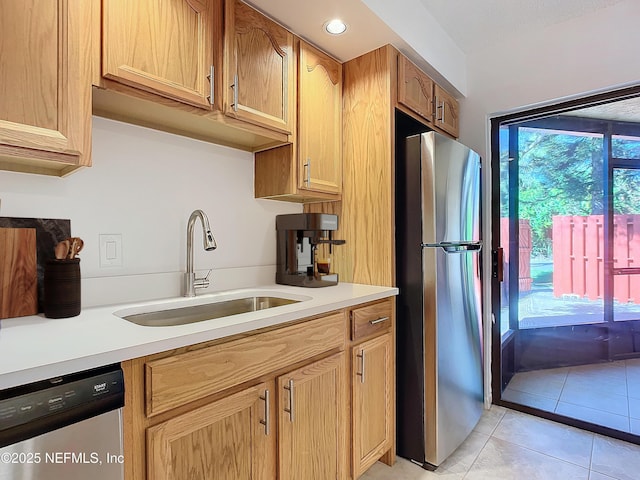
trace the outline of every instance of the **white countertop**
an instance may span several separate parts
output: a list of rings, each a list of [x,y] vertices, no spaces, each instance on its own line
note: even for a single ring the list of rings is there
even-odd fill
[[[277,285],[205,294],[192,299],[177,298],[122,305],[114,305],[83,309],[79,316],[63,319],[50,319],[40,315],[0,320],[0,390],[28,383],[172,349],[284,323],[309,316],[384,298],[398,294],[398,288],[342,283],[335,286],[320,288],[306,288]],[[136,313],[154,305],[156,310],[212,301],[261,295],[285,297],[302,301],[293,304],[184,325],[159,327],[140,326],[118,317],[114,312]]]

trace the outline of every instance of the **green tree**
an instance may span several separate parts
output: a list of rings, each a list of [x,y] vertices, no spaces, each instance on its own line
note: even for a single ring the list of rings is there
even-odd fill
[[[583,215],[602,214],[603,197],[602,168],[602,137],[552,132],[540,129],[520,128],[519,133],[519,218],[529,219],[532,231],[533,256],[549,256],[551,252],[551,238],[552,216],[557,215]]]

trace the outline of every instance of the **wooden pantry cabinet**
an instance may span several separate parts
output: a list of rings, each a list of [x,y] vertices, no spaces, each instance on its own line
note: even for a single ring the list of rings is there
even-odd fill
[[[4,1],[0,3],[0,56],[2,63],[0,70],[0,169],[30,173],[63,176],[91,163],[91,68],[90,57],[91,33],[90,29],[91,7],[85,0],[27,0],[19,2]]]
[[[297,111],[297,130],[292,144],[255,153],[255,197],[260,198],[270,198],[289,201],[306,202],[328,200],[339,200],[342,190],[342,64],[303,41],[299,41],[298,52],[297,87],[298,94]]]
[[[206,343],[123,362],[126,386],[124,418],[125,432],[125,479],[130,480],[161,480],[182,478],[228,480],[259,479],[347,479],[347,440],[346,319],[344,309],[336,312],[255,333]]]

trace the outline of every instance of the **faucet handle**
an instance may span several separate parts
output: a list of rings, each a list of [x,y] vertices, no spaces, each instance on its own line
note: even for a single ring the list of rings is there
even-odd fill
[[[209,286],[210,282],[209,277],[213,269],[209,269],[205,277],[199,278],[195,278],[194,281],[194,288],[206,288]]]

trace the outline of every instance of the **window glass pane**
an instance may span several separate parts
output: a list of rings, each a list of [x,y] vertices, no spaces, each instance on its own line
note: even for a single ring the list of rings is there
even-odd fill
[[[580,132],[557,131],[534,128],[521,128],[519,138],[519,220],[520,224],[519,255],[519,325],[521,329],[528,329],[602,322],[604,318],[603,299],[603,242],[603,136]]]
[[[501,127],[500,130],[500,245],[503,250],[505,261],[503,268],[504,279],[500,286],[501,290],[501,306],[500,319],[501,335],[509,330],[509,303],[510,299],[509,290],[508,269],[506,263],[508,257],[509,245],[509,141],[509,127]]]
[[[640,169],[613,168],[613,205],[614,209],[613,228],[613,268],[640,268]],[[640,318],[640,274],[614,275],[614,294],[613,308],[615,321],[635,320]]]
[[[633,159],[640,159],[640,138],[636,137],[615,135],[612,138],[612,154],[614,158]]]

